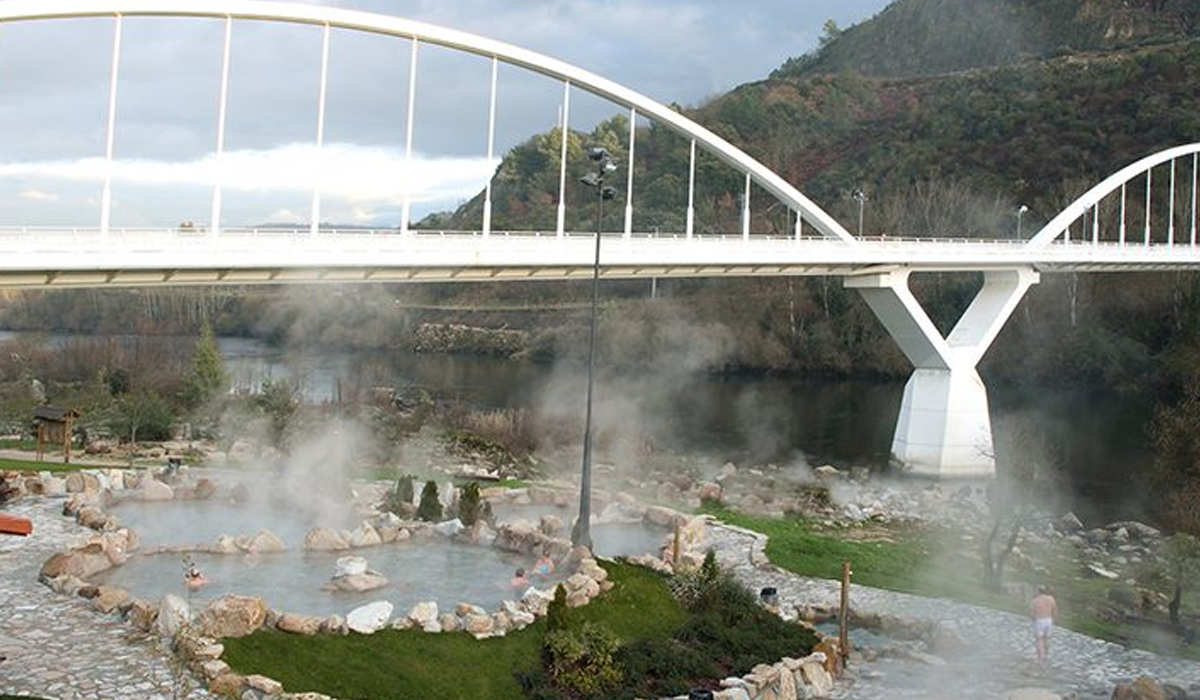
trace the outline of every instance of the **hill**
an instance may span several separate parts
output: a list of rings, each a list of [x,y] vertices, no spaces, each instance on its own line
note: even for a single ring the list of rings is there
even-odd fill
[[[871,20],[842,31],[829,24],[820,51],[789,60],[771,76],[781,78],[826,73],[854,72],[877,77],[910,77],[1009,65],[1018,62],[1082,52],[1106,51],[1137,46],[1171,43],[1200,33],[1200,4],[1190,0],[899,0]]]

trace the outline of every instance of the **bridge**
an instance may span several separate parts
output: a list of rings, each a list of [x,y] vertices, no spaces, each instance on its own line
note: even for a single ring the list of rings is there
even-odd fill
[[[711,131],[646,96],[577,67],[503,42],[404,19],[327,7],[240,0],[6,0],[0,3],[0,37],[12,23],[83,18],[112,22],[112,45],[98,222],[31,227],[18,221],[0,221],[0,286],[42,288],[166,285],[417,282],[591,278],[595,267],[602,278],[839,275],[864,298],[915,367],[904,394],[892,448],[895,457],[917,474],[976,477],[994,472],[987,391],[975,368],[1029,288],[1045,273],[1200,270],[1197,234],[1197,179],[1200,144],[1180,146],[1151,155],[1100,182],[1028,239],[856,237],[787,181]],[[398,225],[384,230],[339,229],[322,224],[322,179],[313,175],[308,225],[294,229],[255,228],[225,219],[223,208],[225,138],[234,25],[250,21],[312,26],[320,59],[313,145],[323,154],[331,32],[365,33],[407,42],[410,66],[404,122],[406,164],[412,165],[418,57],[424,45],[433,45],[480,57],[491,73],[486,158],[494,163],[498,66],[505,63],[561,83],[559,171],[555,228],[546,231],[492,229],[492,180],[486,181],[479,229],[466,231],[420,231],[411,225],[411,197],[406,191]],[[123,22],[132,16],[217,20],[223,23],[219,98],[209,221],[198,225],[130,229],[113,225],[113,183],[119,161],[115,146],[121,79]],[[629,115],[623,230],[600,233],[568,230],[569,113],[573,90],[598,95]],[[674,131],[689,145],[688,195],[682,231],[650,233],[633,230],[637,200],[634,165],[639,118]],[[985,284],[950,334],[943,337],[908,288],[912,272],[981,271]],[[713,156],[744,179],[739,230],[715,233],[696,226],[697,150]],[[771,197],[788,211],[788,236],[752,231],[754,195]]]

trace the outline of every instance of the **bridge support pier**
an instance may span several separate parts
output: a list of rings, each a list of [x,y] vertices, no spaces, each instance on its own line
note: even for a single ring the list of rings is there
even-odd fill
[[[986,387],[975,368],[1030,286],[1039,282],[1039,274],[1030,267],[984,271],[984,285],[949,335],[944,338],[912,294],[909,285],[910,269],[894,270],[846,278],[845,287],[856,288],[916,369],[906,386],[892,446],[893,456],[915,474],[943,477],[993,476],[995,467],[991,427]]]

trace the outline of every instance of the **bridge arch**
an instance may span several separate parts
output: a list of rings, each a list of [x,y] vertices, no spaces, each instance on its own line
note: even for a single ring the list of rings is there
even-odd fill
[[[462,51],[533,71],[589,92],[650,118],[693,141],[747,177],[747,189],[751,181],[790,207],[824,236],[853,245],[857,240],[832,217],[772,170],[704,127],[659,102],[619,84],[571,64],[517,46],[465,32],[398,17],[333,7],[255,0],[107,0],[10,0],[0,3],[0,24],[17,21],[91,17],[197,17],[233,20],[253,20],[305,24],[391,36]]]
[[[1099,241],[1099,207],[1102,201],[1120,191],[1122,200],[1120,234],[1120,244],[1126,244],[1125,193],[1129,183],[1142,178],[1146,178],[1146,194],[1147,212],[1144,241],[1150,246],[1149,206],[1152,202],[1152,171],[1168,163],[1172,164],[1169,198],[1170,217],[1168,243],[1173,244],[1176,239],[1174,226],[1176,205],[1190,196],[1190,224],[1186,229],[1187,237],[1191,245],[1196,245],[1197,223],[1197,164],[1200,160],[1200,143],[1193,143],[1158,152],[1129,165],[1101,182],[1073,202],[1032,237],[1027,245],[1032,250],[1044,248],[1068,234],[1070,226],[1083,218],[1086,231],[1088,213],[1092,212],[1094,243]],[[1183,183],[1181,198],[1176,175],[1175,162],[1182,159],[1191,160],[1191,184]]]

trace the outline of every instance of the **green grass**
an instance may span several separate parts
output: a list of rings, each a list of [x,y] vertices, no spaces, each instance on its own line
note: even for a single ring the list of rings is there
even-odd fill
[[[516,673],[533,671],[538,665],[541,641],[545,633],[544,619],[535,624],[501,638],[476,640],[464,633],[427,634],[417,631],[387,630],[371,635],[305,637],[265,631],[243,638],[225,640],[224,660],[239,673],[260,673],[279,680],[289,692],[315,691],[342,698],[381,700],[419,699],[424,700],[524,700]],[[599,602],[571,612],[581,620],[604,623],[622,640],[644,637],[668,637],[687,617],[668,590],[662,576],[633,566],[605,564],[615,585]]]
[[[911,594],[950,599],[1026,615],[1028,601],[983,586],[980,560],[965,555],[979,547],[977,541],[963,542],[961,534],[931,527],[871,525],[827,528],[811,520],[752,516],[720,508],[704,509],[724,522],[759,532],[769,537],[766,553],[771,562],[793,573],[817,578],[840,579],[842,561],[851,561],[854,583]],[[1048,570],[1043,577],[1008,566],[1003,580],[1050,584],[1060,603],[1061,625],[1083,634],[1165,654],[1200,660],[1200,648],[1186,645],[1162,632],[1156,634],[1114,615],[1108,596],[1115,584],[1101,579],[1081,577],[1082,564],[1073,548],[1064,543],[1054,543],[1030,554]],[[1185,613],[1196,609],[1200,603],[1194,590],[1185,599]]]
[[[0,470],[36,472],[44,471],[53,472],[71,472],[96,468],[96,465],[79,464],[75,463],[69,464],[63,464],[62,462],[25,460],[0,458]]]

